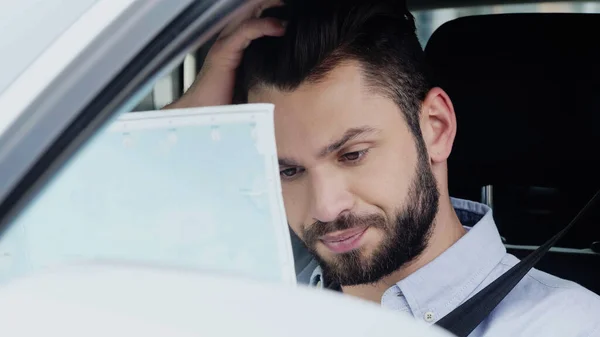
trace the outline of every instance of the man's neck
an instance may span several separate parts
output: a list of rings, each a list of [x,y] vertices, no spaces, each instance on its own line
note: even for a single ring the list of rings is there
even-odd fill
[[[449,199],[444,204],[440,204],[440,209],[436,218],[434,227],[427,247],[424,252],[411,262],[374,284],[351,286],[342,286],[343,293],[347,294],[378,303],[380,303],[383,293],[398,282],[405,278],[435,259],[460,239],[466,232],[454,210]]]

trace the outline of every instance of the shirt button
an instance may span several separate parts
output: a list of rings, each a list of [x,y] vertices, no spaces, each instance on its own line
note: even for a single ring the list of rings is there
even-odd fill
[[[434,321],[435,317],[434,313],[429,311],[424,314],[424,320],[429,323]]]

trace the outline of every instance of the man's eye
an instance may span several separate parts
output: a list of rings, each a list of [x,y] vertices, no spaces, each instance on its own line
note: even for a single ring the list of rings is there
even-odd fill
[[[299,169],[297,168],[289,168],[281,170],[280,171],[280,175],[284,177],[289,178],[295,176],[297,173],[298,175]]]
[[[362,150],[360,151],[356,151],[347,153],[342,156],[342,161],[355,162],[361,160],[364,155],[366,154],[367,150]]]

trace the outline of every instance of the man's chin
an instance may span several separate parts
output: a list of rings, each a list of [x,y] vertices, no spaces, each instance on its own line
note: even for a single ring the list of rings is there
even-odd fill
[[[338,254],[319,255],[317,259],[324,273],[324,278],[337,283],[347,283],[351,279],[355,280],[369,270],[371,261],[363,255],[362,251],[356,250]]]

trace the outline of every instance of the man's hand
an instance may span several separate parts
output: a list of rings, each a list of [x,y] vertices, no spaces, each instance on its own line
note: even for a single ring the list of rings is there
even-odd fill
[[[256,9],[246,16],[231,23],[222,31],[217,40],[208,53],[202,68],[195,81],[187,92],[177,101],[165,107],[165,109],[222,105],[231,104],[234,90],[236,70],[241,61],[244,50],[253,40],[265,36],[282,36],[285,32],[284,24],[275,18],[260,18],[262,11],[268,8],[281,5],[280,0],[274,1],[263,1]]]

